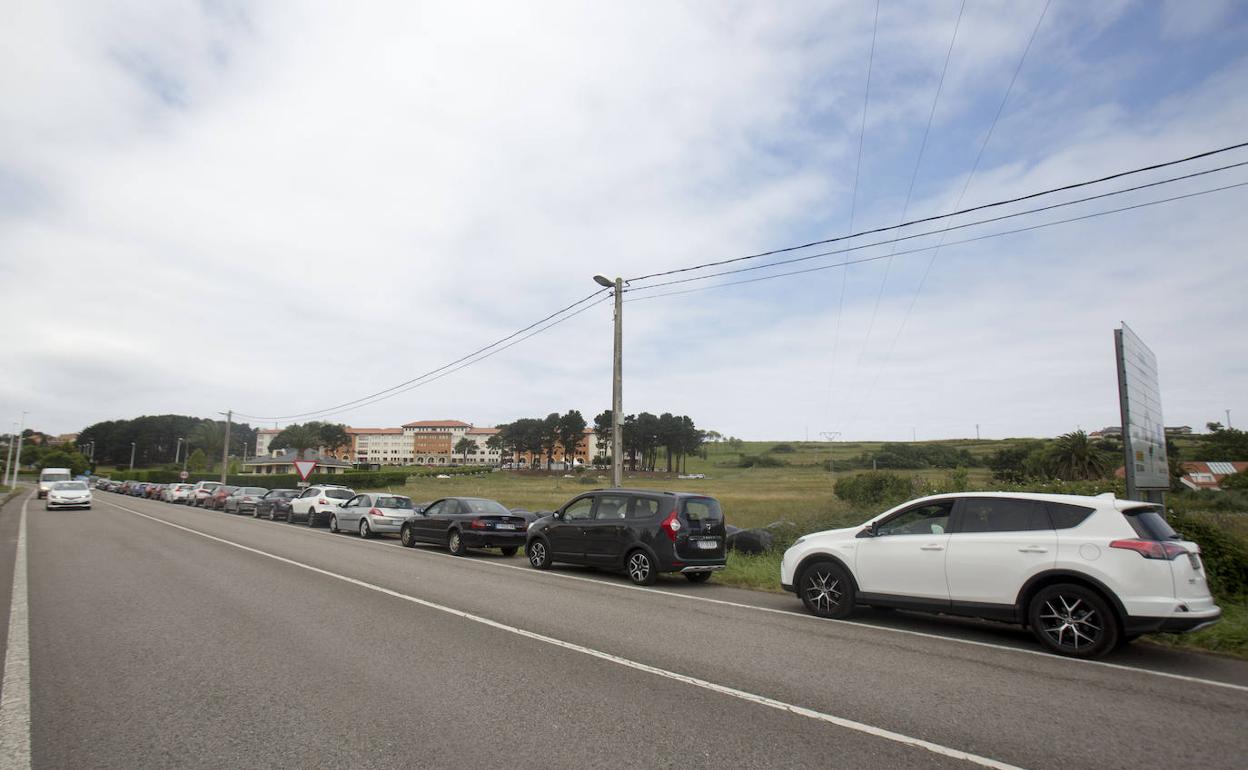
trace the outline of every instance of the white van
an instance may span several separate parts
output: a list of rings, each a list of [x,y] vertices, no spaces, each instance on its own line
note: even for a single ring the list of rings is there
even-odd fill
[[[49,489],[53,483],[64,481],[68,481],[72,479],[71,470],[67,468],[44,468],[40,473],[37,497],[41,499],[46,497]]]

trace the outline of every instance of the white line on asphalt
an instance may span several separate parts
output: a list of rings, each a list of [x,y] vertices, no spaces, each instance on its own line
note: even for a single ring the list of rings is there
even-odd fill
[[[23,770],[31,768],[30,721],[30,678],[26,527],[28,495],[22,502],[14,564],[7,643],[2,679],[0,683],[0,768]]]
[[[785,610],[725,600],[673,592],[549,571],[540,571],[527,567],[480,560],[467,560],[447,553],[420,548],[413,552],[448,559],[466,565],[480,565],[515,570],[539,578],[555,578],[583,582],[618,590],[627,590],[760,612],[793,617],[808,621],[836,624],[885,632],[1034,656],[1059,664],[1081,664],[1148,675],[1190,683],[1248,692],[1248,686],[1196,677],[1102,661],[1062,657],[1037,649],[1031,649],[966,639],[925,632],[849,620],[821,618],[806,612]],[[366,546],[404,548],[400,544],[381,541],[344,540]]]
[[[656,667],[595,649],[505,624],[494,620],[416,597],[212,535],[118,505],[111,504],[120,509],[149,520],[245,551],[431,609],[439,611],[496,629],[643,672],[781,711],[804,717],[948,757],[1003,770],[1019,770],[1016,766],[877,727]]]

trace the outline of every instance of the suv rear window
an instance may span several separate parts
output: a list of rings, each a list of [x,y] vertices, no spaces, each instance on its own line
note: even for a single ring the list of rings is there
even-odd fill
[[[322,495],[334,499],[349,499],[355,496],[355,494],[352,490],[338,488],[324,489]]]
[[[1181,540],[1180,536],[1171,528],[1162,515],[1162,509],[1158,506],[1139,506],[1122,511],[1124,516],[1139,538],[1152,541]]]

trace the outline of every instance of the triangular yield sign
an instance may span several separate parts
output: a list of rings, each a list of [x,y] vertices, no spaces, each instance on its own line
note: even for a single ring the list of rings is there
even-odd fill
[[[293,464],[301,480],[306,481],[308,476],[318,463],[313,460],[294,460]]]

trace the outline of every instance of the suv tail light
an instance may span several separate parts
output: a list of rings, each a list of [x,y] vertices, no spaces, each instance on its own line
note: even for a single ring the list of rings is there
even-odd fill
[[[661,529],[673,543],[676,542],[677,534],[682,526],[678,518],[677,512],[674,508],[661,524]]]
[[[1124,539],[1111,542],[1109,547],[1136,551],[1144,558],[1148,559],[1171,560],[1188,553],[1187,549],[1177,543],[1169,542],[1163,542],[1135,539]]]
[[[318,500],[318,504],[327,505],[329,504],[329,501],[323,498],[322,498]]]

